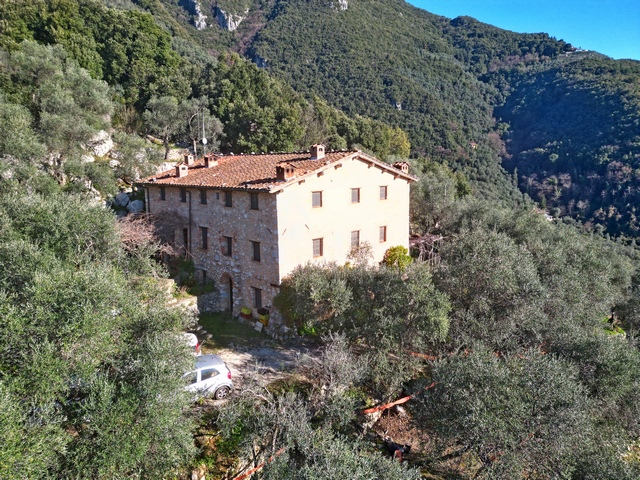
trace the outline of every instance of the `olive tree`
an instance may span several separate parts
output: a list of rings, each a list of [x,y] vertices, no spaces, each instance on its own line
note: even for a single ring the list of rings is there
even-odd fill
[[[329,338],[318,357],[306,360],[302,372],[306,381],[297,388],[288,387],[283,391],[274,386],[266,388],[249,383],[218,412],[217,425],[224,439],[236,444],[241,458],[246,462],[242,471],[264,462],[263,478],[276,479],[301,479],[326,480],[338,478],[363,479],[373,478],[406,479],[420,478],[417,471],[387,458],[369,444],[348,434],[353,432],[349,426],[355,420],[356,400],[353,389],[362,383],[366,370],[366,358],[356,355],[348,344],[345,336],[335,335]]]
[[[539,279],[534,258],[523,246],[519,246],[505,234],[479,228],[472,230],[465,230],[445,244],[441,250],[441,262],[435,274],[436,286],[450,296],[453,309],[451,335],[456,343],[461,344],[475,340],[481,340],[497,348],[514,348],[520,343],[529,343],[537,341],[535,333],[540,326],[544,326],[545,313],[542,307],[546,291]]]
[[[194,155],[198,156],[198,142],[203,142],[206,138],[206,144],[203,143],[203,150],[216,151],[219,147],[223,129],[222,123],[210,113],[208,106],[208,99],[205,97],[188,99],[180,103],[180,107],[185,118],[186,127],[185,130],[185,136],[192,144]]]
[[[433,342],[445,340],[448,330],[448,316],[450,308],[447,297],[438,291],[433,283],[429,267],[425,264],[408,265],[404,270],[393,267],[387,268],[383,267],[377,268],[361,265],[355,267],[334,265],[316,266],[309,264],[298,268],[283,281],[281,292],[273,302],[291,321],[305,321],[319,329],[344,331],[351,338],[361,338],[371,345],[381,348],[385,347],[400,352],[423,349]]]
[[[130,258],[117,230],[114,214],[100,207],[92,207],[72,196],[27,196],[23,193],[0,195],[0,356],[0,398],[5,414],[0,420],[3,454],[3,478],[22,478],[30,476],[57,478],[160,478],[174,475],[194,454],[190,421],[183,413],[190,400],[183,388],[182,374],[192,366],[193,358],[176,336],[184,321],[179,313],[166,308],[163,294],[152,276],[143,281],[139,275],[157,272],[148,262]],[[29,474],[31,468],[40,468],[36,475]]]
[[[594,428],[589,415],[592,406],[585,388],[579,383],[577,367],[552,355],[530,350],[517,355],[499,356],[475,344],[473,350],[438,362],[433,367],[434,387],[420,393],[416,416],[422,424],[433,429],[445,446],[456,442],[466,451],[474,453],[482,464],[477,478],[569,478],[582,452],[590,448],[594,439]]]
[[[42,145],[46,148],[45,156],[40,157],[41,162],[55,177],[61,183],[67,183],[68,177],[65,168],[68,161],[78,160],[82,145],[87,143],[97,132],[110,126],[110,116],[113,110],[109,88],[105,82],[94,79],[73,60],[69,58],[61,45],[46,46],[30,41],[23,41],[18,50],[10,52],[0,52],[0,66],[9,80],[3,84],[5,92],[12,103],[25,107],[31,114],[30,119],[24,110],[19,111],[8,127],[15,129],[20,122],[26,128],[12,134],[13,142],[3,146],[9,153],[25,159],[42,154]],[[30,129],[34,134],[31,144],[20,139],[29,131],[26,124],[30,121]]]
[[[182,115],[179,106],[178,99],[172,96],[165,96],[161,97],[153,96],[147,104],[147,108],[144,113],[143,117],[149,131],[154,134],[160,136],[165,150],[164,159],[168,160],[170,149],[170,142],[174,136],[178,134],[184,130],[185,126],[181,120]]]

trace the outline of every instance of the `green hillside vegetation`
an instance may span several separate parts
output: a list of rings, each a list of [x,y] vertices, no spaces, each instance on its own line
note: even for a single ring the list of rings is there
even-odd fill
[[[479,80],[473,67],[479,61],[492,62],[508,56],[539,52],[543,55],[556,54],[567,45],[550,39],[545,35],[531,36],[524,39],[484,26],[488,32],[486,41],[483,32],[476,33],[446,24],[443,19],[414,8],[401,1],[350,2],[347,11],[332,10],[327,3],[292,1],[277,4],[269,22],[258,34],[249,51],[249,57],[257,55],[266,61],[269,69],[306,95],[318,95],[350,114],[357,113],[373,117],[403,128],[409,135],[414,155],[431,158],[463,170],[483,197],[518,202],[519,197],[513,183],[500,166],[501,145],[492,110],[496,92],[492,86]],[[465,31],[484,47],[474,48],[475,56],[467,58],[460,54],[467,47],[460,38]]]
[[[321,142],[334,149],[344,149],[358,145],[385,159],[392,155],[409,156],[410,146],[407,136],[401,129],[390,127],[382,122],[357,115],[350,117],[316,97],[309,103],[287,85],[273,78],[237,55],[230,54],[221,56],[218,63],[204,72],[202,84],[199,91],[210,99],[213,112],[223,122],[227,149],[238,152],[251,151],[287,151],[307,148],[312,144]]]
[[[60,45],[46,47],[30,41],[24,41],[20,49],[9,52],[0,51],[0,170],[5,176],[27,182],[34,191],[46,193],[57,191],[61,186],[64,190],[81,192],[96,188],[105,195],[117,193],[118,181],[131,181],[141,175],[153,172],[158,158],[154,150],[137,136],[116,131],[113,138],[117,143],[111,154],[119,158],[118,165],[112,169],[107,158],[88,163],[83,160],[88,142],[101,130],[111,128],[111,115],[115,108],[108,85],[103,81],[93,79],[69,57]]]
[[[612,235],[637,236],[636,185],[638,130],[638,61],[614,61],[596,54],[580,54],[569,44],[542,34],[519,34],[501,30],[464,16],[451,20],[419,10],[399,1],[350,2],[347,11],[332,9],[328,3],[291,0],[276,4],[269,20],[248,48],[248,57],[266,60],[267,68],[307,96],[317,95],[348,113],[364,114],[403,128],[409,135],[414,156],[433,159],[465,173],[480,196],[519,202],[512,177],[524,191],[557,216],[569,215],[593,227],[598,224]],[[512,173],[506,176],[502,164]]]
[[[203,12],[209,16],[209,27],[197,32],[183,2],[143,1],[43,0],[29,3],[12,0],[0,6],[0,44],[12,51],[25,39],[60,45],[94,77],[103,79],[114,88],[114,125],[130,132],[146,130],[141,118],[150,98],[170,96],[180,102],[206,96],[210,113],[222,121],[224,133],[219,146],[226,151],[273,151],[308,148],[310,143],[323,142],[330,148],[361,147],[384,158],[393,154],[405,156],[410,142],[412,156],[435,160],[467,175],[475,191],[484,198],[516,204],[523,200],[516,186],[557,216],[567,215],[614,235],[630,238],[637,236],[638,63],[577,52],[567,43],[544,34],[519,34],[501,30],[464,16],[451,20],[416,9],[398,0],[352,1],[344,12],[322,2],[220,2],[220,7],[234,13],[250,11],[236,32],[223,31],[213,20],[211,2],[202,2]],[[259,72],[229,56],[229,48],[268,66]],[[233,68],[216,64],[220,53]],[[184,133],[176,133],[170,141],[186,141]]]
[[[569,215],[589,225],[604,227],[609,234],[637,237],[640,231],[638,206],[640,202],[640,61],[616,61],[596,55],[584,54],[558,59],[542,70],[533,66],[513,71],[499,71],[489,78],[496,83],[507,83],[510,87],[505,103],[495,111],[510,127],[507,147],[512,157],[508,161],[509,168],[517,168],[521,188],[534,198],[553,210],[556,216]]]
[[[150,133],[163,137],[166,154],[174,141],[197,146],[202,137],[196,122],[206,120],[211,147],[234,152],[304,150],[314,143],[325,143],[329,149],[363,148],[382,158],[409,155],[410,146],[407,136],[401,129],[358,115],[350,117],[318,98],[308,102],[287,85],[234,54],[224,54],[220,61],[210,58],[199,67],[183,59],[173,48],[170,34],[155,23],[154,17],[137,9],[113,9],[89,0],[65,0],[64,6],[42,1],[28,7],[29,16],[20,14],[21,2],[9,2],[0,7],[0,20],[9,27],[0,34],[0,43],[6,47],[0,58],[0,128],[4,133],[0,153],[15,174],[30,168],[52,174],[59,184],[79,191],[94,188],[104,194],[116,193],[118,182],[129,182],[152,172],[158,158],[153,149],[139,138],[139,134]],[[110,154],[120,162],[115,170],[108,165],[108,158],[89,164],[83,161],[83,148],[99,131],[115,128],[116,149]],[[161,122],[153,122],[147,112],[172,103],[173,109],[162,109]],[[46,49],[33,41],[54,44]],[[82,45],[73,41],[78,35],[84,39]]]
[[[562,40],[557,40],[544,33],[530,34],[522,34],[500,29],[478,21],[470,17],[458,17],[452,20],[439,16],[438,22],[443,34],[448,38],[455,48],[455,57],[466,65],[465,66],[477,75],[492,72],[499,68],[511,68],[525,64],[532,64],[558,57],[558,55],[576,50],[569,44]]]
[[[153,94],[185,96],[189,93],[189,74],[187,67],[171,46],[171,35],[154,21],[153,17],[136,10],[121,10],[104,7],[101,3],[91,0],[71,0],[26,2],[12,0],[0,6],[0,19],[7,27],[0,36],[0,45],[13,50],[24,40],[34,40],[40,43],[62,45],[72,59],[73,58],[95,78],[103,79],[113,86],[118,85],[124,102],[142,107]]]
[[[29,5],[13,0],[0,8],[0,19],[6,27],[0,36],[4,48],[15,49],[24,38],[59,44],[96,78],[102,78],[115,89],[115,124],[130,132],[146,130],[141,117],[151,97],[173,96],[179,102],[207,96],[210,113],[222,121],[224,133],[219,146],[226,151],[275,151],[307,148],[311,143],[322,142],[335,149],[359,146],[384,158],[394,154],[405,156],[410,142],[412,156],[432,159],[465,173],[480,196],[513,204],[523,201],[516,186],[557,216],[568,215],[611,234],[632,237],[637,235],[636,203],[638,62],[618,62],[596,55],[575,53],[570,44],[543,34],[515,34],[464,17],[448,20],[395,1],[350,2],[347,11],[332,9],[329,4],[296,1],[223,4],[229,11],[250,7],[249,15],[236,32],[226,32],[214,24],[200,32],[191,26],[188,12],[178,2],[108,2],[101,4],[91,0],[40,1]],[[225,53],[225,67],[212,56],[231,48],[267,62],[268,69],[258,71]],[[183,133],[175,133],[170,141],[185,141]],[[201,7],[207,11],[214,7],[205,2]]]
[[[155,252],[155,242],[125,246],[112,213],[99,206],[90,207],[81,196],[55,194],[43,196],[24,192],[25,184],[3,180],[0,186],[0,264],[2,271],[0,278],[0,436],[3,446],[0,453],[0,476],[5,479],[32,478],[86,478],[89,471],[94,478],[134,478],[144,471],[146,478],[160,478],[177,471],[193,454],[191,422],[183,413],[190,399],[182,390],[181,376],[189,364],[189,354],[176,335],[182,326],[181,315],[164,307],[163,296],[152,277],[163,270],[147,259]]]

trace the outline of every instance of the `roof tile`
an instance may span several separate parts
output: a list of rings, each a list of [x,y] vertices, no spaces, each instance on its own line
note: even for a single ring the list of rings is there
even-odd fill
[[[218,165],[210,168],[205,167],[203,157],[189,166],[188,176],[178,177],[174,168],[140,180],[138,184],[147,184],[198,187],[213,187],[239,189],[269,190],[273,187],[283,183],[276,178],[276,165],[286,163],[295,167],[296,176],[301,176],[316,170],[324,166],[338,161],[357,152],[357,151],[327,152],[324,158],[317,160],[311,160],[308,153],[257,154],[245,155],[226,155],[217,157]]]
[[[311,160],[309,152],[303,152],[268,154],[250,154],[217,156],[218,165],[210,168],[205,167],[204,158],[199,159],[188,167],[188,174],[179,178],[174,168],[140,180],[136,183],[144,185],[168,185],[184,187],[209,187],[231,189],[272,191],[275,187],[288,183],[277,179],[276,172],[276,166],[287,164],[295,167],[295,177],[298,178],[326,166],[357,154],[362,157],[410,180],[416,180],[416,178],[376,159],[356,150],[349,151],[328,151],[322,159]]]

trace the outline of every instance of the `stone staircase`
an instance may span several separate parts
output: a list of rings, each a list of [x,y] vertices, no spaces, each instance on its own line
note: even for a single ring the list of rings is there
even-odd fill
[[[179,308],[188,312],[193,312],[196,316],[199,314],[198,305],[198,297],[181,292],[179,296],[175,296],[175,292],[177,291],[177,285],[175,279],[162,279],[158,281],[160,286],[164,291],[166,296],[166,306],[173,308]]]

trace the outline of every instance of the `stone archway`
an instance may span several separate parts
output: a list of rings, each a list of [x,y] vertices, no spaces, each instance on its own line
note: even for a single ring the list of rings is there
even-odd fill
[[[233,312],[234,296],[234,286],[233,281],[230,275],[224,273],[220,278],[219,282],[220,300],[220,310],[225,311]]]

